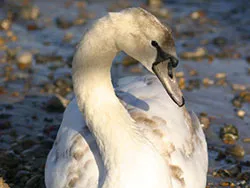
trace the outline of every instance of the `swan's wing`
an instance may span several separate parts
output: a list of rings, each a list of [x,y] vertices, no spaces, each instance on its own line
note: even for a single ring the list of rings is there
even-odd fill
[[[119,81],[116,90],[117,95],[132,117],[135,121],[138,127],[152,143],[165,160],[167,165],[170,167],[172,173],[170,174],[172,181],[172,186],[176,188],[179,187],[184,188],[200,188],[205,187],[206,181],[206,176],[208,164],[207,147],[204,134],[198,119],[194,113],[190,115],[184,107],[180,108],[172,101],[158,80],[155,76],[146,76],[144,77],[138,77],[126,78]]]
[[[97,188],[99,175],[99,170],[102,172],[103,167],[101,158],[95,141],[93,137],[90,133],[86,125],[82,115],[78,108],[75,98],[68,106],[65,110],[62,123],[58,132],[57,137],[55,141],[52,149],[49,154],[46,162],[45,175],[45,182],[47,188],[68,188],[72,187],[77,188]]]

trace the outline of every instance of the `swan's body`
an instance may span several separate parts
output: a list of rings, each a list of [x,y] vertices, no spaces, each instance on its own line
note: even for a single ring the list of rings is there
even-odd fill
[[[162,30],[167,30],[152,15],[141,9],[129,9],[120,13],[114,13],[99,20],[85,36],[79,46],[73,61],[73,78],[76,97],[67,107],[56,140],[47,160],[45,172],[45,180],[47,188],[64,188],[69,187],[86,188],[202,188],[206,186],[207,160],[207,149],[204,135],[198,119],[193,113],[191,117],[181,102],[180,96],[171,96],[167,94],[158,78],[152,75],[143,77],[137,77],[121,79],[115,92],[111,83],[110,72],[111,63],[117,52],[121,49],[140,61],[150,70],[156,56],[156,51],[143,45],[144,41],[140,40],[140,33],[133,23],[134,16],[147,26],[147,22],[154,23],[153,28],[160,30],[158,34],[150,30],[150,34],[158,40],[164,40],[159,37]],[[175,55],[175,50],[164,47],[166,51]],[[138,36],[138,42],[131,43],[133,36]],[[173,94],[171,87],[169,93]],[[167,42],[172,42],[170,37]],[[174,87],[173,91],[178,91]]]

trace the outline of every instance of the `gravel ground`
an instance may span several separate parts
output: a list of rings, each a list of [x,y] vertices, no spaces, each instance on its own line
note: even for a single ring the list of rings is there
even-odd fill
[[[176,40],[177,52],[181,60],[177,74],[180,86],[183,90],[189,109],[197,113],[201,121],[205,126],[204,130],[207,137],[209,152],[209,158],[208,187],[250,187],[250,54],[250,8],[250,2],[246,0],[235,1],[231,0],[188,0],[166,1],[158,5],[149,5],[143,1],[108,1],[104,3],[100,1],[62,1],[58,0],[52,1],[7,0],[0,2],[0,188],[44,187],[44,168],[46,157],[53,143],[62,119],[62,114],[69,101],[73,98],[71,75],[71,61],[76,46],[83,33],[95,19],[104,15],[109,11],[114,11],[133,6],[140,6],[147,9],[160,18],[162,22],[171,26]],[[113,64],[112,73],[114,80],[124,76],[146,74],[147,72],[139,63],[122,53],[116,57]]]

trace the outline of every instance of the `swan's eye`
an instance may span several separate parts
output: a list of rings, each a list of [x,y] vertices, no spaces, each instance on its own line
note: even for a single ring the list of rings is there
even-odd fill
[[[155,41],[151,41],[151,45],[155,47],[158,47],[159,46],[157,42]]]

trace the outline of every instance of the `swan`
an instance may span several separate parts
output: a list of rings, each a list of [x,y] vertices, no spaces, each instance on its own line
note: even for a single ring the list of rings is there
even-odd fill
[[[45,183],[47,188],[189,188],[204,188],[206,184],[206,177],[208,166],[207,145],[201,125],[196,115],[187,111],[182,94],[177,83],[174,70],[178,63],[174,42],[170,28],[165,26],[151,14],[142,8],[130,8],[115,13],[111,13],[95,22],[82,38],[74,55],[72,69],[75,97],[66,108],[63,119],[53,146],[47,158],[45,169]],[[139,77],[128,77],[120,79],[115,90],[112,85],[110,71],[112,61],[119,51],[125,52],[142,63],[152,74]]]

